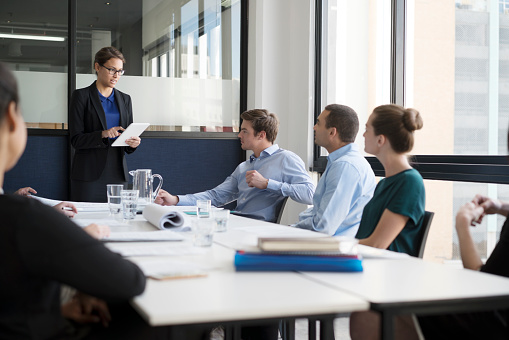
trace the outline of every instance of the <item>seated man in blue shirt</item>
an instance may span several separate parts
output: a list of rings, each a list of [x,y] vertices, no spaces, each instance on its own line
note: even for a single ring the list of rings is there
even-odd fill
[[[302,212],[299,216],[299,221],[295,227],[321,232],[330,235],[355,236],[359,226],[364,206],[369,202],[372,197],[376,185],[374,174],[369,164],[359,151],[357,146],[354,142],[359,129],[358,117],[355,111],[348,106],[332,104],[325,107],[324,111],[320,114],[314,127],[316,144],[325,148],[329,153],[327,166],[319,181],[313,200],[313,206]]]
[[[289,197],[298,203],[311,204],[315,188],[302,160],[295,153],[279,148],[274,142],[278,132],[279,121],[275,114],[262,109],[253,109],[240,114],[243,120],[239,136],[242,149],[254,151],[249,159],[238,165],[234,172],[221,184],[214,188],[200,193],[174,196],[163,190],[160,191],[154,203],[165,205],[195,205],[196,200],[211,200],[212,205],[221,206],[233,201],[237,201],[236,213],[244,216],[271,222],[275,222],[278,214],[276,209],[285,197]]]

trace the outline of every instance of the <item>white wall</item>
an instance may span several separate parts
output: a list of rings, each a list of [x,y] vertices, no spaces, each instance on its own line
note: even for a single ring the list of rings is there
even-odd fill
[[[250,0],[249,17],[248,92],[248,109],[257,108],[264,108],[278,115],[280,119],[280,129],[276,142],[281,147],[297,153],[304,161],[308,169],[312,165],[313,127],[314,123],[312,114],[313,96],[314,35],[313,12],[314,6],[312,0]],[[298,218],[298,213],[307,207],[289,200],[281,223],[288,224],[296,222]]]

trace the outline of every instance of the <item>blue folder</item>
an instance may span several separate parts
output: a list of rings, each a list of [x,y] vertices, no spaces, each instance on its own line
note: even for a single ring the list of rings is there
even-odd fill
[[[234,263],[237,271],[308,271],[331,272],[359,272],[363,271],[362,262],[361,258],[355,256],[333,255],[301,255],[254,253],[237,252],[234,259]]]

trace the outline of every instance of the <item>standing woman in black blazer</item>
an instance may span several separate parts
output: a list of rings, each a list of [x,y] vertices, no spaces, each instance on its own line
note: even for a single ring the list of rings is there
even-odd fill
[[[124,72],[123,67],[125,60],[123,54],[114,47],[104,47],[95,54],[94,66],[98,79],[88,87],[77,90],[73,93],[70,106],[69,125],[71,144],[75,150],[71,172],[71,201],[107,202],[106,184],[127,184],[128,176],[125,154],[134,152],[141,142],[140,137],[132,137],[126,140],[128,147],[112,147],[111,145],[124,129],[133,122],[132,105],[130,96],[115,89],[117,82]]]

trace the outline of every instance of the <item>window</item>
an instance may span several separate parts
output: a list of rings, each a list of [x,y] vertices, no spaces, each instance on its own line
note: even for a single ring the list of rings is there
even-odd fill
[[[0,17],[0,60],[9,64],[17,76],[23,101],[22,107],[28,127],[51,129],[67,129],[67,116],[69,95],[71,90],[88,86],[96,79],[93,67],[95,53],[102,47],[113,46],[119,49],[126,57],[125,74],[117,84],[118,89],[129,94],[132,99],[135,122],[149,122],[153,131],[232,132],[238,130],[240,113],[246,104],[241,102],[241,45],[240,41],[242,0],[192,0],[177,2],[169,0],[119,1],[97,2],[85,0],[70,0],[26,1],[4,0]],[[69,17],[68,4],[76,8],[77,17]],[[75,34],[76,40],[70,42],[68,32]]]
[[[322,89],[326,88],[326,95],[321,100],[323,106],[329,103],[343,103],[352,107],[358,112],[362,125],[374,106],[387,103],[394,97],[397,104],[418,109],[423,116],[424,128],[416,133],[416,142],[413,152],[416,156],[416,166],[425,178],[427,200],[426,209],[436,213],[429,238],[425,257],[438,262],[454,262],[459,259],[458,244],[454,226],[456,212],[461,205],[470,200],[478,193],[501,199],[509,198],[509,189],[497,183],[509,183],[509,172],[506,159],[509,116],[509,87],[505,85],[509,60],[509,14],[506,1],[495,2],[501,6],[493,8],[494,1],[470,0],[443,1],[439,0],[373,1],[323,0],[327,5],[322,53],[327,56],[322,68],[326,78],[321,84]],[[474,230],[474,237],[483,257],[488,257],[496,243],[503,219],[491,216]],[[404,61],[404,72],[398,73],[399,63],[391,70],[391,58]],[[406,20],[404,26],[395,25],[392,34],[390,23]],[[362,148],[364,139],[359,135],[356,141]],[[397,97],[392,92],[402,90]],[[376,174],[383,177],[383,169]],[[341,84],[334,88],[331,83]],[[321,165],[320,157],[315,164]],[[391,47],[396,51],[391,56]]]
[[[111,2],[97,5],[84,0],[78,0],[78,70],[76,88],[86,87],[94,81],[93,60],[95,53],[104,46],[114,46],[122,51],[127,61],[124,67],[126,72],[116,87],[132,96],[134,120],[138,122],[151,122],[150,129],[160,131],[229,132],[238,131],[240,107],[240,1],[192,0],[185,2],[176,2],[168,0]]]
[[[67,14],[67,0],[29,1],[3,0],[0,16],[0,61],[5,62],[13,70],[18,82],[22,111],[28,127],[33,127],[53,129],[66,129],[67,115],[68,25]],[[52,98],[51,102],[46,98]]]
[[[350,106],[358,113],[361,127],[356,140],[362,151],[364,143],[362,135],[364,125],[373,108],[381,104],[389,102],[390,88],[391,8],[391,2],[386,0],[375,1],[361,0],[329,0],[324,2],[324,13],[322,61],[322,77],[321,90],[322,94],[320,111],[328,104],[336,103]],[[326,151],[322,148],[320,155],[326,155]]]

